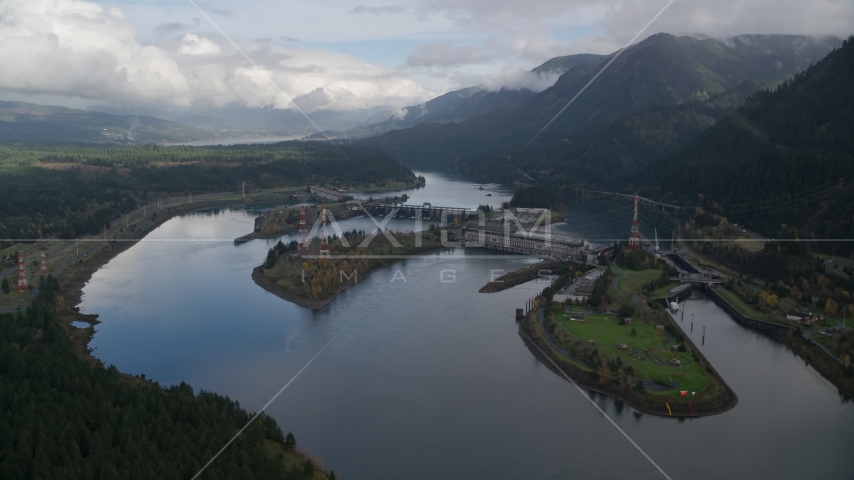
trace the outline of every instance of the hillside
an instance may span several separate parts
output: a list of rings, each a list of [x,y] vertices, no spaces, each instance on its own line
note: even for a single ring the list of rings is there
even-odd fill
[[[835,40],[776,35],[738,37],[724,41],[656,34],[627,49],[547,130],[550,135],[537,139],[538,148],[561,152],[565,136],[597,121],[610,121],[615,117],[652,109],[705,101],[734,88],[749,78],[757,83],[774,84],[805,68],[831,50]],[[474,117],[458,124],[434,125],[420,124],[413,128],[389,133],[361,141],[366,144],[382,148],[411,165],[422,167],[457,167],[469,157],[505,149],[518,152],[597,72],[598,61],[578,64],[565,72],[553,86],[534,96],[512,111],[496,111]],[[546,158],[547,170],[563,157],[555,159]],[[529,157],[526,152],[519,160],[524,164]],[[537,172],[525,172],[531,177]]]
[[[563,189],[573,191],[574,185],[600,186],[604,188],[622,187],[626,176],[640,170],[662,155],[685,147],[692,139],[743,104],[744,100],[762,87],[748,79],[732,89],[705,100],[673,106],[655,107],[639,112],[622,115],[613,115],[594,121],[578,130],[562,134],[555,132],[545,132],[541,140],[521,152],[515,146],[496,151],[490,151],[467,159],[458,169],[469,175],[498,182],[512,182],[522,177],[560,193]]]
[[[0,239],[45,237],[53,235],[68,238],[98,231],[116,218],[160,196],[184,195],[190,193],[242,191],[244,183],[248,189],[272,188],[316,184],[347,188],[404,187],[416,183],[416,177],[408,168],[381,152],[363,148],[337,147],[317,142],[285,142],[277,144],[203,147],[141,145],[126,147],[0,147]]]
[[[534,96],[535,92],[527,88],[491,90],[483,86],[475,86],[452,91],[420,104],[405,107],[399,111],[384,110],[371,117],[360,126],[344,132],[332,132],[337,136],[353,139],[368,137],[400,129],[409,128],[426,122],[433,123],[459,122],[488,112],[513,110]],[[547,78],[554,75],[560,75],[577,66],[586,64],[588,69],[600,63],[606,56],[593,54],[574,54],[550,59],[528,72],[542,78]],[[312,138],[324,138],[319,134],[313,134]]]
[[[335,135],[350,138],[360,138],[379,134],[394,130],[411,127],[424,122],[439,123],[458,122],[489,111],[514,109],[536,94],[528,89],[502,89],[495,92],[480,86],[452,91],[421,104],[405,107],[400,112],[380,112],[385,118],[379,120],[375,115],[366,124],[344,132],[335,133]],[[322,134],[315,134],[310,138],[323,138]]]
[[[842,46],[802,73],[772,89],[754,95],[733,115],[719,122],[685,148],[656,162],[648,170],[636,176],[636,182],[649,186],[643,192],[673,203],[698,205],[726,214],[731,221],[744,222],[772,236],[783,234],[782,224],[799,228],[799,237],[812,236],[842,238],[854,237],[853,209],[854,197],[848,187],[854,182],[854,68],[854,39],[849,38]]]
[[[598,64],[607,57],[606,55],[590,54],[575,54],[571,55],[561,56],[552,58],[531,70],[534,73],[542,75],[555,73],[562,74],[579,65],[590,63]]]
[[[132,115],[119,115],[53,106],[46,106],[21,102],[0,102],[0,141],[8,141],[50,144],[67,143],[123,144],[144,143],[181,142],[211,137],[211,132],[182,124],[148,116]]]

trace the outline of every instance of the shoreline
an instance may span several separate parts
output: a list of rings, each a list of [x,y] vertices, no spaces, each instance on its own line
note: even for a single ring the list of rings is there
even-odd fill
[[[507,273],[499,277],[495,280],[487,283],[477,291],[479,293],[494,293],[508,289],[538,278],[540,270],[556,269],[560,263],[556,261],[544,259],[538,262]]]
[[[689,402],[683,403],[676,398],[661,396],[658,403],[651,397],[638,395],[631,387],[619,390],[600,384],[595,373],[586,371],[565,361],[556,354],[547,342],[541,338],[537,331],[537,321],[533,318],[538,314],[535,309],[519,323],[518,332],[525,345],[537,360],[558,376],[565,379],[564,374],[572,382],[580,387],[617,400],[641,412],[657,416],[681,418],[696,418],[721,414],[733,409],[739,403],[735,393],[717,373],[715,369],[701,356],[704,362],[712,368],[711,373],[726,391],[721,397],[712,401],[700,403],[695,406]],[[698,351],[691,342],[692,351]]]
[[[396,260],[384,265],[379,266],[368,271],[359,282],[342,284],[342,287],[335,291],[335,293],[328,298],[321,300],[316,300],[304,297],[297,294],[280,286],[274,281],[266,277],[263,272],[263,265],[259,265],[253,269],[251,276],[256,285],[268,292],[284,300],[302,307],[311,309],[315,311],[321,310],[335,299],[344,291],[362,282],[375,272],[382,269],[387,268],[399,260]],[[411,256],[419,256],[443,250],[449,247],[437,246],[436,247],[413,255]]]
[[[789,334],[782,332],[774,332],[769,334],[776,340],[783,344],[793,353],[804,360],[811,368],[817,372],[840,392],[850,398],[854,398],[854,379],[846,378],[839,367],[840,365],[825,352],[811,342],[806,341],[803,337],[793,337]]]

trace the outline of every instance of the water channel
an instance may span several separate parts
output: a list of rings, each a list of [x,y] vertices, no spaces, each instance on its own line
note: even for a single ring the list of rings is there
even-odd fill
[[[348,479],[540,479],[544,478],[659,479],[664,477],[572,386],[534,359],[519,338],[512,311],[546,285],[533,282],[495,294],[476,293],[495,271],[516,269],[531,260],[457,249],[411,259],[375,273],[317,313],[294,305],[259,289],[250,278],[251,269],[261,263],[272,241],[258,240],[235,246],[231,239],[251,231],[256,211],[223,209],[173,218],[99,270],[85,288],[81,310],[101,315],[92,344],[98,357],[125,372],[144,375],[165,385],[186,381],[195,387],[229,395],[251,411],[261,407],[330,340],[330,346],[268,409],[285,431],[293,431],[300,446],[319,456],[329,468]],[[682,421],[643,414],[602,395],[593,398],[672,479],[714,479],[797,478],[850,479],[854,473],[854,405],[801,359],[768,336],[740,326],[699,292],[686,302],[687,313],[695,314],[694,342],[706,326],[704,353],[739,396],[737,408],[718,416]],[[427,174],[427,187],[409,193],[411,202],[473,207],[487,201],[496,207],[512,193],[498,186],[483,186],[436,174]],[[570,211],[566,230],[583,224],[586,237],[619,238],[629,229],[629,204],[589,203]],[[343,229],[372,229],[370,218],[342,220]],[[387,226],[393,230],[412,229],[412,220],[392,220]],[[655,225],[641,218],[641,231],[650,239]]]

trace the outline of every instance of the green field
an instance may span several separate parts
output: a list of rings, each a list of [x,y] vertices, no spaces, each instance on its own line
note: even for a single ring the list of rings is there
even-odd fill
[[[624,363],[632,366],[635,371],[635,376],[641,379],[653,379],[666,383],[671,379],[679,384],[678,389],[650,393],[668,396],[679,396],[678,390],[701,391],[709,386],[710,382],[705,373],[693,359],[690,353],[669,350],[676,343],[657,333],[654,325],[645,323],[637,318],[632,325],[619,325],[617,317],[610,315],[587,315],[585,322],[570,321],[568,313],[562,312],[555,316],[556,323],[584,342],[594,340],[600,353],[611,359],[619,357]],[[652,361],[657,359],[667,363],[674,356],[683,362],[682,366],[662,365]],[[644,355],[630,355],[632,349],[643,350],[650,358],[639,359]],[[620,342],[629,346],[629,350],[621,350],[616,347]],[[637,333],[636,337],[629,334],[633,327]],[[565,343],[558,341],[564,348],[570,349]]]

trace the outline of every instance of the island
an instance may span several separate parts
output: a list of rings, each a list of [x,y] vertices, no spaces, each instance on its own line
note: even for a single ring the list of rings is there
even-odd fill
[[[432,223],[427,231],[406,233],[352,231],[344,232],[342,237],[333,236],[329,240],[330,258],[321,258],[316,254],[320,241],[317,237],[311,239],[306,249],[309,253],[301,254],[296,240],[286,245],[281,241],[269,250],[265,262],[253,270],[252,277],[256,284],[283,299],[304,307],[319,311],[344,290],[362,281],[375,271],[409,257],[432,252],[446,248],[442,240],[443,231]]]

